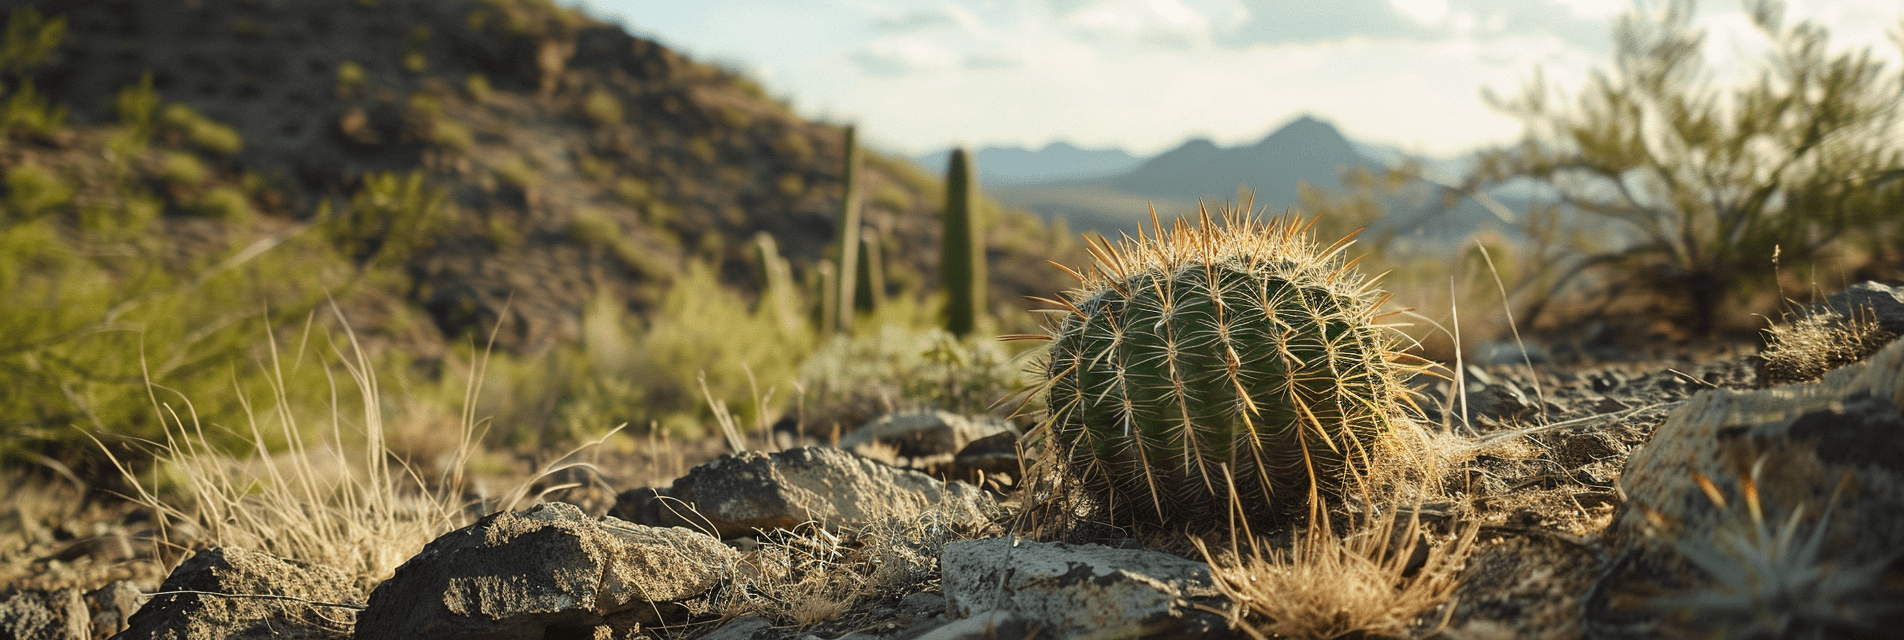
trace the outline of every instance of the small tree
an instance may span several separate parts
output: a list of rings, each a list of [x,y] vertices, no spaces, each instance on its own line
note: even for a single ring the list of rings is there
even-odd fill
[[[1721,306],[1764,279],[1775,255],[1784,266],[1808,265],[1833,252],[1894,246],[1904,225],[1904,140],[1898,126],[1904,103],[1904,81],[1868,50],[1828,53],[1826,29],[1813,23],[1783,24],[1784,7],[1776,0],[1747,0],[1752,22],[1775,46],[1755,78],[1727,91],[1716,87],[1699,53],[1706,34],[1692,26],[1693,0],[1672,0],[1658,12],[1628,11],[1616,24],[1614,70],[1595,73],[1571,110],[1560,106],[1540,74],[1518,99],[1488,97],[1493,104],[1524,119],[1527,133],[1520,144],[1486,152],[1463,188],[1470,191],[1516,179],[1530,179],[1555,196],[1562,210],[1586,215],[1581,224],[1611,223],[1618,232],[1575,256],[1529,310],[1529,317],[1579,275],[1598,270],[1606,277],[1595,282],[1683,303],[1675,318],[1697,335],[1710,332]]]

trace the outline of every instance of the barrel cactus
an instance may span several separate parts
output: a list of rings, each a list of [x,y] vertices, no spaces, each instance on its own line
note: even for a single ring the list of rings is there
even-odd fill
[[[1350,237],[1323,249],[1315,245],[1310,227],[1295,220],[1257,221],[1243,209],[1223,209],[1216,222],[1204,211],[1198,224],[1183,223],[1120,243],[1092,242],[1095,266],[1072,272],[1082,283],[1066,297],[1048,331],[1051,344],[1044,366],[1049,449],[1060,475],[1091,496],[1116,524],[1170,527],[1227,522],[1239,511],[1249,523],[1269,527],[1309,513],[1364,478],[1371,464],[1387,454],[1406,394],[1402,378],[1418,367],[1400,362],[1398,333],[1378,322],[1378,308],[1386,298],[1341,257]]]

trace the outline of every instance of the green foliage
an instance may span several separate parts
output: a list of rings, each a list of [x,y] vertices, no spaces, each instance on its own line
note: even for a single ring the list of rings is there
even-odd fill
[[[941,257],[941,284],[948,298],[946,326],[951,333],[963,337],[977,330],[986,302],[985,250],[982,231],[983,223],[977,215],[977,190],[969,156],[961,149],[954,149],[950,157],[945,182],[946,195],[944,217],[943,247]]]
[[[16,76],[44,63],[59,46],[66,32],[66,19],[63,15],[45,19],[34,7],[18,7],[11,12],[8,18],[4,41],[0,41],[0,74]]]
[[[64,127],[67,111],[65,107],[52,104],[45,97],[38,94],[31,82],[21,82],[6,98],[4,105],[0,105],[0,132],[23,131],[43,135],[54,135]]]
[[[582,110],[585,117],[596,127],[607,127],[621,124],[624,116],[624,110],[620,100],[610,93],[599,88],[593,90],[584,97],[582,104]]]
[[[337,96],[341,99],[351,99],[367,77],[367,73],[361,64],[347,60],[340,63],[337,68],[334,88]]]
[[[241,188],[227,185],[221,185],[204,190],[190,203],[187,209],[193,214],[226,222],[239,222],[252,217],[255,213],[248,196]]]
[[[492,363],[486,411],[500,424],[545,425],[537,430],[524,429],[508,436],[532,444],[555,444],[597,434],[625,422],[640,430],[654,424],[677,435],[698,437],[708,432],[714,416],[701,389],[703,373],[708,395],[733,411],[743,424],[757,424],[787,399],[797,366],[813,351],[813,333],[784,334],[770,311],[752,309],[743,297],[717,280],[711,267],[697,262],[685,270],[644,326],[631,318],[622,304],[607,296],[597,298],[584,313],[582,340],[532,361],[503,357]]]
[[[76,192],[75,188],[71,183],[49,170],[31,162],[23,162],[7,170],[5,176],[7,191],[6,203],[11,217],[30,219],[39,218],[71,204]]]
[[[239,152],[243,145],[242,137],[235,129],[204,116],[191,106],[180,103],[173,103],[165,106],[160,112],[159,121],[163,128],[181,133],[187,142],[205,151],[228,156]]]
[[[508,185],[526,191],[530,191],[538,184],[539,179],[535,169],[531,166],[530,162],[521,156],[511,156],[494,168],[496,176]]]
[[[862,219],[860,185],[860,151],[856,143],[855,127],[849,125],[843,129],[844,159],[839,225],[839,261],[838,308],[832,316],[837,324],[824,328],[829,332],[851,331],[855,314],[854,303],[859,281]]]
[[[153,74],[148,72],[143,74],[138,84],[126,87],[116,94],[114,102],[124,140],[120,146],[123,151],[134,151],[144,148],[156,131],[154,115],[161,101],[153,85]]]
[[[1681,304],[1680,324],[1701,333],[1713,328],[1715,314],[1762,281],[1774,256],[1785,266],[1814,264],[1852,248],[1883,250],[1904,237],[1904,138],[1897,125],[1904,110],[1904,80],[1869,50],[1828,53],[1826,29],[1811,23],[1783,24],[1781,4],[1770,0],[1748,2],[1753,23],[1775,46],[1765,67],[1739,86],[1724,91],[1715,86],[1700,54],[1706,33],[1693,26],[1694,2],[1675,0],[1658,12],[1630,12],[1618,21],[1614,69],[1594,75],[1571,108],[1557,102],[1539,75],[1520,98],[1494,102],[1527,122],[1524,142],[1485,154],[1465,188],[1527,178],[1551,191],[1565,209],[1596,219],[1583,225],[1616,224],[1625,241],[1579,246],[1554,291],[1585,271],[1598,271],[1612,287],[1629,286]]]
[[[430,244],[435,233],[447,220],[446,195],[442,189],[428,183],[420,170],[403,176],[392,173],[368,174],[344,211],[332,212],[327,204],[320,208],[318,225],[324,236],[346,257],[367,268],[389,268],[403,263]]]
[[[624,177],[617,180],[613,188],[614,193],[619,200],[631,207],[640,207],[648,203],[653,197],[652,187],[647,181],[632,177]]]
[[[1296,517],[1319,514],[1324,497],[1337,497],[1357,483],[1386,447],[1383,440],[1400,414],[1402,368],[1394,364],[1396,335],[1374,322],[1381,295],[1342,262],[1343,243],[1318,251],[1301,221],[1258,223],[1230,209],[1220,225],[1210,220],[1092,251],[1099,259],[1060,307],[1062,315],[1051,328],[1044,389],[1053,455],[1114,523],[1164,528],[1225,522],[1238,508],[1259,531]]]
[[[806,431],[818,435],[849,431],[879,416],[895,410],[940,409],[968,416],[1015,409],[1000,402],[1026,385],[1022,375],[1032,352],[1012,353],[996,340],[976,337],[959,338],[937,328],[920,329],[905,318],[887,316],[886,322],[870,323],[855,335],[833,340],[802,366],[800,379],[806,413],[802,418]]]
[[[158,174],[162,179],[177,185],[194,186],[204,182],[209,173],[203,162],[195,154],[179,151],[167,151],[160,155]]]
[[[599,209],[584,207],[576,209],[566,229],[568,235],[579,244],[592,249],[607,251],[625,266],[639,273],[649,276],[662,276],[673,270],[654,256],[654,252],[646,250],[624,231],[620,223],[606,212]]]
[[[475,142],[474,135],[469,128],[459,121],[447,118],[434,118],[430,124],[430,140],[432,144],[453,151],[467,151],[473,147]]]
[[[470,73],[465,80],[464,87],[466,92],[472,100],[479,103],[486,102],[493,93],[493,88],[487,77],[480,73]]]
[[[401,64],[402,68],[413,74],[424,74],[428,69],[428,58],[422,51],[416,50],[409,50],[404,53],[402,57]]]

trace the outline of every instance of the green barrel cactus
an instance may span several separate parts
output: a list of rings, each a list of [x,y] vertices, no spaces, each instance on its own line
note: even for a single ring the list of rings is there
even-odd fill
[[[1051,344],[1045,364],[1046,433],[1062,476],[1095,497],[1116,524],[1167,527],[1227,522],[1238,510],[1255,526],[1270,526],[1313,513],[1328,499],[1355,485],[1384,453],[1406,397],[1402,378],[1419,367],[1398,362],[1398,333],[1378,323],[1378,309],[1386,298],[1341,257],[1352,236],[1323,249],[1316,246],[1309,228],[1295,220],[1259,222],[1236,209],[1224,209],[1216,223],[1203,211],[1201,221],[1112,244],[1092,242],[1095,265],[1075,274],[1082,285],[1070,293],[1049,328]]]

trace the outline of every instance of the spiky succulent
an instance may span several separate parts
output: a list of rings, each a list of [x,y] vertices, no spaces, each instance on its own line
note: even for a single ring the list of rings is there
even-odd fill
[[[1838,486],[1810,531],[1801,531],[1804,507],[1795,508],[1781,527],[1767,522],[1757,486],[1764,463],[1763,457],[1752,465],[1750,474],[1739,478],[1745,500],[1743,512],[1724,522],[1708,537],[1681,537],[1673,540],[1673,548],[1709,579],[1702,587],[1649,600],[1649,608],[1678,614],[1682,623],[1716,637],[1735,639],[1772,638],[1827,638],[1872,631],[1879,620],[1901,613],[1896,593],[1882,588],[1882,576],[1889,567],[1889,560],[1848,566],[1827,559],[1826,532],[1841,493],[1851,481],[1848,475]],[[1695,471],[1691,476],[1718,510],[1729,512],[1725,495],[1709,477]]]
[[[1265,525],[1310,512],[1359,477],[1382,452],[1405,394],[1399,378],[1412,368],[1398,363],[1397,334],[1376,321],[1385,297],[1341,258],[1352,237],[1318,249],[1309,226],[1298,220],[1257,221],[1245,209],[1224,208],[1215,223],[1205,210],[1195,226],[1181,221],[1168,231],[1153,221],[1154,235],[1091,244],[1095,265],[1073,273],[1082,284],[1062,301],[1048,301],[1062,315],[1049,327],[1051,344],[1045,368],[1046,429],[1061,473],[1095,496],[1118,524],[1176,526],[1202,521],[1225,522],[1235,504],[1251,523]]]

